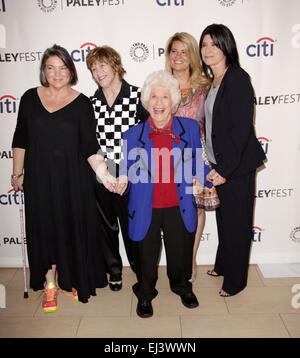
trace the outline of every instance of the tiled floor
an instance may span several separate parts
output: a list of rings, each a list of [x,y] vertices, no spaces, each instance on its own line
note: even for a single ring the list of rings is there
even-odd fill
[[[135,281],[134,275],[129,268],[124,268],[123,289],[119,292],[112,292],[108,287],[97,291],[97,297],[93,297],[87,305],[76,302],[66,293],[60,291],[59,300],[59,310],[53,314],[44,314],[41,309],[41,294],[30,290],[28,300],[23,299],[23,271],[19,269],[0,269],[0,283],[6,287],[6,308],[0,308],[0,337],[100,337],[104,338],[141,337],[162,338],[229,337],[300,337],[300,306],[300,284],[300,278],[283,278],[265,279],[256,265],[251,265],[249,272],[249,283],[247,288],[239,294],[230,298],[222,298],[217,295],[223,278],[214,278],[205,274],[210,267],[206,266],[198,266],[198,276],[194,286],[194,291],[198,297],[200,304],[198,308],[190,310],[184,307],[178,297],[169,290],[165,267],[159,267],[159,280],[157,286],[159,294],[153,302],[154,314],[153,318],[141,319],[136,315],[135,310],[137,301],[131,290],[131,286]],[[291,291],[294,284],[298,284],[298,296]],[[292,300],[297,305],[292,306]]]

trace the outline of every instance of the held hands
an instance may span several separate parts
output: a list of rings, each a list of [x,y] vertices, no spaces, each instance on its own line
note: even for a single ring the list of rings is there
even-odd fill
[[[128,177],[123,175],[119,176],[119,177],[117,181],[117,185],[116,188],[115,193],[117,193],[121,195],[123,195],[127,187],[128,183]]]
[[[127,187],[128,183],[128,177],[126,176],[121,176],[117,179],[109,173],[108,169],[104,161],[98,166],[96,173],[97,176],[100,181],[104,185],[106,189],[114,193],[116,193],[122,195],[125,191]]]
[[[215,186],[221,185],[225,183],[226,182],[226,178],[223,177],[219,174],[213,169],[208,173],[207,177],[206,177],[208,181],[209,181]]]

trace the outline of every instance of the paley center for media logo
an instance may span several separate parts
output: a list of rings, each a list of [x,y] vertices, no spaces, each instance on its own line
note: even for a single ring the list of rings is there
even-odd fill
[[[146,60],[151,58],[154,60],[158,57],[164,56],[165,50],[163,47],[158,47],[153,44],[151,46],[141,41],[136,41],[136,42],[132,44],[129,50],[129,53],[132,60],[139,63],[146,61]]]
[[[255,242],[261,242],[262,240],[262,234],[264,230],[263,228],[257,226],[253,226],[252,230],[253,234],[253,236],[252,241]]]
[[[246,52],[248,56],[253,57],[266,57],[273,56],[274,54],[274,43],[277,41],[269,37],[261,37],[253,44],[248,45],[246,48]]]
[[[300,243],[300,226],[299,226],[297,227],[296,227],[292,230],[290,234],[290,238],[293,242],[298,243]]]
[[[0,114],[2,114],[6,113],[7,114],[16,113],[17,109],[17,98],[11,95],[2,95],[4,96],[0,96]]]
[[[233,5],[236,1],[237,0],[218,0],[219,4],[223,6],[224,7],[229,7]]]
[[[58,0],[37,0],[37,3],[39,7],[43,12],[48,13],[52,12],[56,9],[58,2]]]
[[[90,51],[92,51],[97,45],[91,42],[86,42],[81,45],[80,45],[79,49],[75,49],[70,52],[70,54],[74,62],[85,62],[86,57]]]
[[[137,42],[133,44],[130,49],[130,57],[136,62],[144,62],[149,56],[149,47],[145,44],[142,42]]]

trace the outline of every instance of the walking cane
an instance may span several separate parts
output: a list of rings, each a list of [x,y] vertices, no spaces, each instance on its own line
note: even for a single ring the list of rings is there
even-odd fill
[[[29,297],[28,292],[27,280],[26,263],[26,258],[25,239],[25,231],[24,212],[24,205],[22,200],[22,196],[23,196],[21,191],[19,191],[19,207],[20,223],[20,227],[22,246],[22,258],[23,268],[24,288],[24,298],[28,298]]]

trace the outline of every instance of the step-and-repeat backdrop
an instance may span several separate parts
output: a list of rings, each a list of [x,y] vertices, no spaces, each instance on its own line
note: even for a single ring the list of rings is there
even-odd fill
[[[202,30],[211,23],[223,23],[231,29],[236,38],[242,66],[251,75],[256,94],[256,132],[268,158],[265,168],[258,174],[251,263],[275,263],[300,262],[300,154],[300,0],[81,0],[0,0],[0,225],[0,267],[22,265],[19,210],[19,196],[10,189],[10,178],[12,163],[11,141],[15,126],[20,98],[26,89],[39,85],[39,63],[44,50],[55,43],[67,48],[75,62],[79,76],[78,90],[90,96],[96,87],[86,67],[85,59],[88,52],[97,45],[110,45],[120,53],[127,73],[125,78],[130,83],[141,86],[148,73],[164,68],[164,49],[167,39],[177,31],[188,31],[198,40]],[[208,213],[207,220],[198,254],[198,264],[213,263],[217,242],[217,234],[214,213]],[[121,244],[122,255],[126,264],[125,251]],[[165,261],[163,254],[161,264]]]

